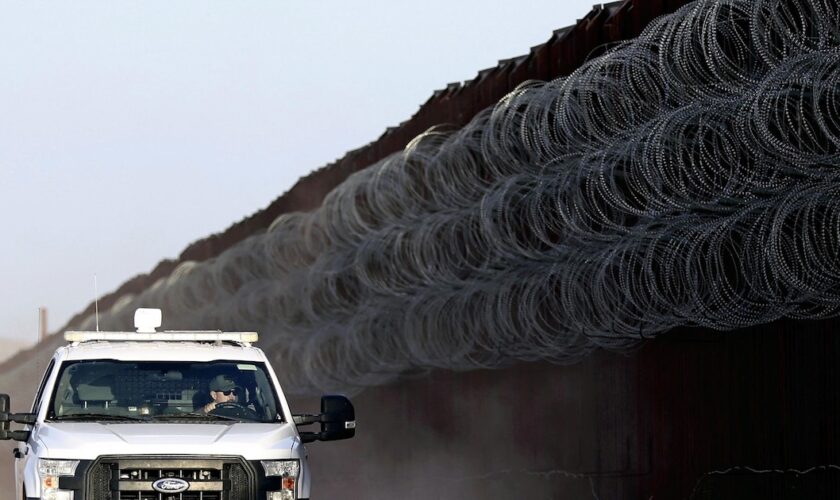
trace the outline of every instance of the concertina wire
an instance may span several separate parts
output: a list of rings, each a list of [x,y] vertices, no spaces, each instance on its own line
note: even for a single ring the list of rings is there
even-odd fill
[[[288,392],[302,395],[334,390],[351,392],[431,369],[465,370],[503,367],[517,361],[576,362],[595,349],[625,350],[678,326],[696,326],[725,331],[787,318],[824,318],[839,314],[840,306],[840,5],[835,0],[701,0],[653,21],[638,38],[612,48],[565,78],[524,83],[457,132],[434,127],[395,154],[348,177],[311,213],[284,213],[268,228],[206,262],[187,262],[140,294],[123,296],[100,320],[103,327],[125,328],[136,306],[162,306],[166,327],[258,330]],[[91,315],[80,327],[91,328],[95,320]]]

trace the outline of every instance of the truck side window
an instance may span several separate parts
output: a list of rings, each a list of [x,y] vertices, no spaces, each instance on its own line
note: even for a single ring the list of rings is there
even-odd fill
[[[42,380],[40,384],[33,403],[32,408],[32,413],[37,414],[40,409],[40,404],[47,381],[50,376],[55,364],[55,360],[53,358],[50,362],[45,372]]]

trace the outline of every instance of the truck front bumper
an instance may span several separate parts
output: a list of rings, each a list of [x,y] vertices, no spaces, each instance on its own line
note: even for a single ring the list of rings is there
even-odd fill
[[[188,484],[189,488],[173,497],[182,500],[249,500],[266,498],[266,492],[282,489],[280,477],[266,477],[260,461],[247,461],[238,456],[105,456],[93,461],[81,461],[74,477],[60,477],[59,489],[74,491],[74,500],[87,500],[97,498],[146,498],[147,494],[157,495],[152,483],[162,479],[177,479]]]

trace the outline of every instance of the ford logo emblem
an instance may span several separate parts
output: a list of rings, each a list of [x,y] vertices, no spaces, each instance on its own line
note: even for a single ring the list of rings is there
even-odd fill
[[[178,478],[164,478],[151,483],[154,490],[161,493],[180,493],[186,491],[190,486],[189,482]]]

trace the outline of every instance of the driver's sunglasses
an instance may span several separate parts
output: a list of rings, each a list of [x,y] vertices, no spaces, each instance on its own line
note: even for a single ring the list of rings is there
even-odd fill
[[[230,396],[231,394],[236,395],[238,390],[234,389],[232,390],[218,391],[220,392],[224,395],[226,396]]]

